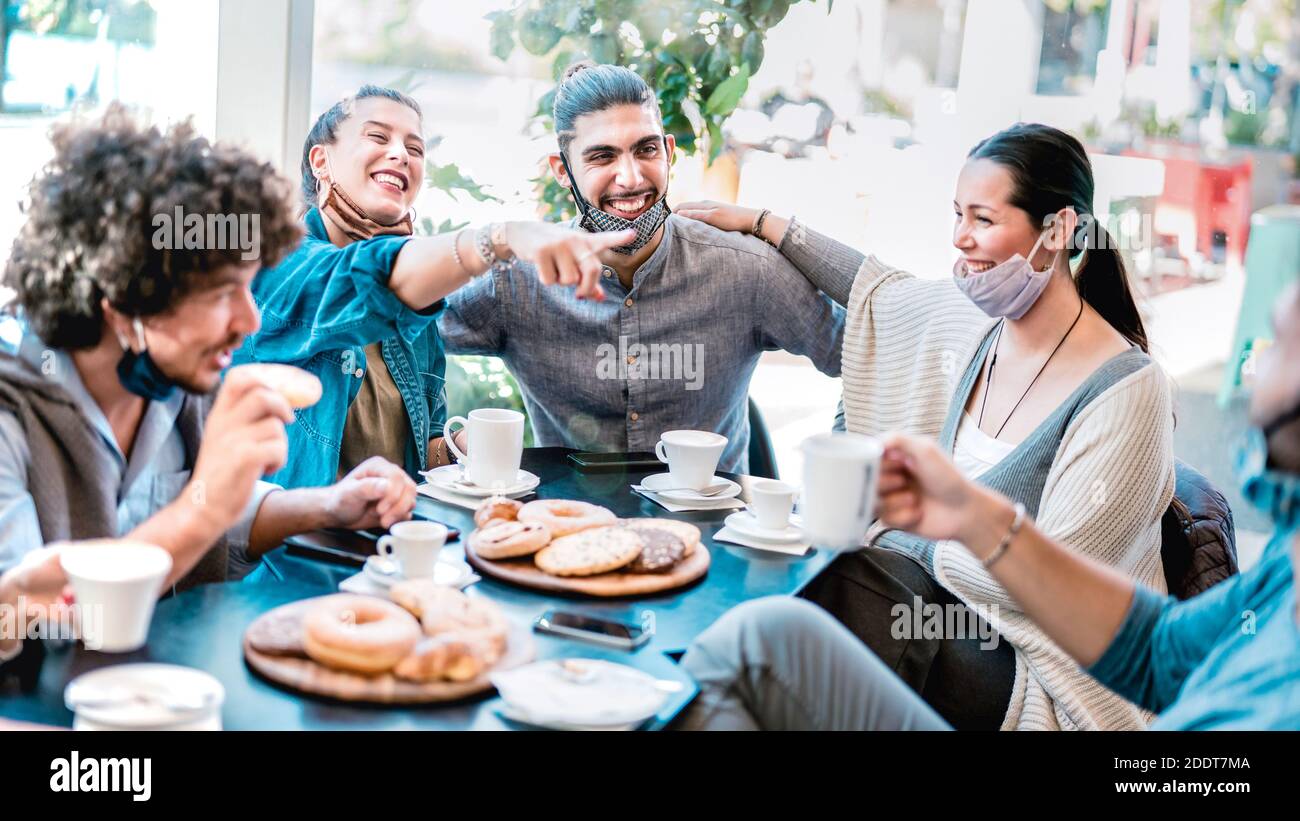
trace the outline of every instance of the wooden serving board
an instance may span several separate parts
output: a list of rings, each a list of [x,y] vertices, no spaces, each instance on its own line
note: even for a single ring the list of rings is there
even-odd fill
[[[614,571],[585,577],[563,577],[546,573],[535,565],[532,556],[501,560],[489,560],[478,556],[467,539],[463,547],[468,563],[480,573],[525,587],[555,592],[574,593],[597,597],[618,597],[648,595],[686,586],[705,575],[711,563],[710,550],[703,544],[698,544],[692,554],[664,573],[635,573]]]
[[[250,668],[273,682],[304,693],[342,700],[387,704],[424,704],[458,700],[492,690],[489,673],[523,665],[533,660],[536,648],[529,630],[510,623],[505,654],[489,671],[469,681],[461,682],[444,681],[420,683],[401,680],[390,673],[369,676],[332,669],[304,657],[271,655],[257,651],[250,645],[247,630],[243,642],[244,657]],[[284,605],[262,614],[253,624],[271,618],[301,617],[317,600],[307,599]]]

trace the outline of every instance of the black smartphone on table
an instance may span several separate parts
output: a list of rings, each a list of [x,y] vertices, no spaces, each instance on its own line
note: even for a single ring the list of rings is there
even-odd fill
[[[579,613],[552,609],[545,612],[534,624],[534,631],[581,640],[625,650],[632,650],[648,641],[653,633],[641,625],[609,620]]]
[[[579,452],[568,455],[568,459],[582,472],[592,473],[607,472],[634,472],[657,469],[668,469],[653,452],[620,453],[616,452]]]
[[[367,530],[326,529],[291,536],[285,539],[288,554],[337,563],[362,566],[368,557],[376,553],[376,543],[387,531],[378,528]],[[460,535],[459,529],[441,522],[448,528],[447,542],[456,541]],[[438,521],[419,513],[413,513],[412,520]]]

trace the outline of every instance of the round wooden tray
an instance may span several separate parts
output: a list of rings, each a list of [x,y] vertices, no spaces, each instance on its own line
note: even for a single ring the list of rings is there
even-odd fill
[[[488,672],[463,683],[446,681],[419,683],[400,680],[389,672],[375,677],[331,669],[307,658],[292,656],[278,656],[261,653],[250,646],[246,630],[243,645],[244,656],[249,667],[269,680],[300,692],[342,700],[389,704],[424,704],[458,700],[492,690]],[[510,669],[533,661],[535,648],[529,629],[510,623],[505,655],[489,672]],[[317,600],[307,599],[284,605],[262,614],[253,624],[268,618],[300,616]]]
[[[586,577],[564,577],[548,574],[535,566],[532,556],[503,560],[489,560],[478,556],[466,538],[464,546],[465,555],[470,565],[485,575],[526,587],[555,592],[575,593],[598,597],[618,597],[646,595],[684,587],[705,575],[711,563],[710,550],[703,544],[698,544],[692,554],[665,573],[634,573],[614,571]]]

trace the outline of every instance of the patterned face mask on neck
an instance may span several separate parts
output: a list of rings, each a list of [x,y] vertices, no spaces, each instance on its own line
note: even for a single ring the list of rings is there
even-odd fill
[[[624,255],[629,255],[642,248],[653,239],[654,235],[667,219],[671,211],[666,201],[666,193],[652,206],[634,219],[628,219],[607,213],[590,205],[577,189],[575,178],[568,163],[565,154],[561,152],[560,157],[571,182],[570,189],[580,213],[579,225],[585,230],[594,233],[632,229],[636,231],[636,239],[630,244],[613,248],[615,252]]]

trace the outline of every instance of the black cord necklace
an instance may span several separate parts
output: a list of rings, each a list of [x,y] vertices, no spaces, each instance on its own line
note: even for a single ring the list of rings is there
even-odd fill
[[[1057,344],[1014,405],[1002,424],[994,435],[994,439],[998,438],[1007,424],[1054,356],[1067,339],[1081,317],[1085,301],[1080,297],[1080,307],[1078,313],[1065,334]],[[993,377],[1002,330],[1005,325],[1005,319],[998,329],[998,334],[986,377],[986,383],[984,395],[981,402],[980,414],[977,424],[981,429],[987,399],[992,389]]]

